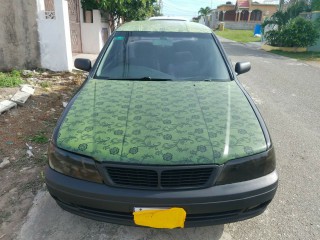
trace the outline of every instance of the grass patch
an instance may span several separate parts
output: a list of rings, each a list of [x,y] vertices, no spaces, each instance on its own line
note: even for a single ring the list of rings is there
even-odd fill
[[[43,88],[48,88],[52,86],[52,83],[48,81],[44,81],[40,83],[40,86]]]
[[[287,57],[301,60],[310,61],[320,61],[320,52],[311,52],[313,51],[307,52],[287,52],[279,50],[273,50],[269,52],[276,54]]]
[[[215,34],[222,37],[235,41],[244,43],[251,42],[260,42],[262,38],[258,37],[253,37],[253,30],[238,30],[224,29],[224,31],[218,31],[220,30],[215,31]]]
[[[19,71],[15,70],[11,71],[13,72],[6,73],[0,72],[0,87],[14,87],[18,86],[18,85],[23,83],[23,81],[21,77],[21,73]]]
[[[38,133],[40,134],[37,134],[33,136],[32,136],[28,139],[32,142],[40,144],[44,144],[48,142],[50,140],[42,133]]]

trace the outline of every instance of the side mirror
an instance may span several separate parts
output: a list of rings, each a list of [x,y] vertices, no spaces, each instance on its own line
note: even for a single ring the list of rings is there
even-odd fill
[[[88,59],[81,58],[77,58],[76,60],[75,58],[74,65],[75,67],[79,69],[84,71],[88,71],[88,73],[91,69],[91,61]]]
[[[237,62],[235,66],[235,71],[238,75],[248,72],[251,68],[251,63],[249,62]]]

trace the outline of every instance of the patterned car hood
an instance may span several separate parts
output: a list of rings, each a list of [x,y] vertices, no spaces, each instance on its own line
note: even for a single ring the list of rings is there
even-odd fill
[[[100,162],[104,161],[140,164],[173,165],[214,164],[222,164],[229,160],[262,152],[267,148],[263,132],[251,106],[235,81],[227,82],[159,81],[128,81],[98,80],[90,79],[78,94],[76,99],[63,120],[57,135],[57,146],[63,149],[89,156]]]

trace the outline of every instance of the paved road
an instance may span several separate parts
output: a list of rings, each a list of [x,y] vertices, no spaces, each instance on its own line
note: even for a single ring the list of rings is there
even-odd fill
[[[19,239],[33,240],[44,239],[78,239],[116,239],[141,240],[194,239],[198,240],[277,239],[320,239],[320,233],[320,137],[320,101],[319,97],[320,83],[320,67],[309,66],[304,63],[270,54],[234,42],[225,42],[224,46],[233,62],[242,61],[252,61],[252,70],[248,73],[240,76],[240,80],[254,99],[263,115],[271,133],[276,150],[280,183],[276,197],[264,214],[253,219],[236,223],[209,227],[173,230],[161,230],[121,226],[93,221],[70,214],[61,210],[46,192],[39,193],[24,225],[20,232]]]

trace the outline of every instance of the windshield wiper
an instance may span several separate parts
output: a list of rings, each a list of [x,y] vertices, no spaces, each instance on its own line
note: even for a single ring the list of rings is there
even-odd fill
[[[205,79],[201,81],[214,82],[227,82],[231,80],[229,79]]]
[[[172,79],[166,78],[153,78],[149,76],[145,76],[147,77],[135,78],[108,78],[106,79],[115,80],[124,80],[139,81],[172,81]]]

